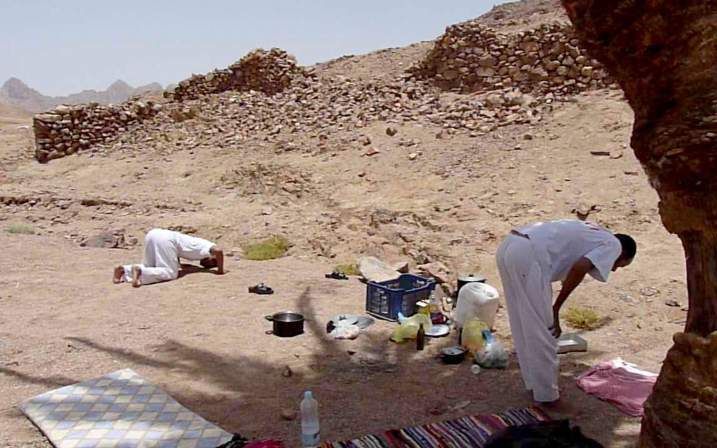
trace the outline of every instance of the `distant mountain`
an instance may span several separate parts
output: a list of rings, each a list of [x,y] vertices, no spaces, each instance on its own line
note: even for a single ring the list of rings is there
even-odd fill
[[[160,92],[164,89],[157,82],[134,88],[122,80],[117,80],[104,91],[88,90],[62,97],[52,97],[44,95],[28,86],[22,81],[13,77],[5,82],[0,89],[0,103],[11,105],[32,112],[41,112],[51,109],[60,104],[78,104],[96,102],[101,104],[120,103],[134,96],[154,92]]]

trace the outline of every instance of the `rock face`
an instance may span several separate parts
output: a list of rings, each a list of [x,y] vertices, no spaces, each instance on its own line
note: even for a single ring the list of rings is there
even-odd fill
[[[689,341],[678,342],[670,352],[660,378],[648,403],[639,445],[647,447],[717,446],[717,423],[714,410],[717,405],[717,380],[715,362],[702,360],[705,347],[692,338],[699,336],[706,337],[717,329],[717,76],[715,72],[717,45],[714,35],[717,24],[717,1],[647,2],[628,0],[562,0],[580,39],[594,57],[600,60],[622,88],[635,114],[632,146],[660,199],[660,214],[665,227],[682,240],[686,255],[689,308],[685,332]],[[678,365],[669,359],[680,358]],[[688,425],[696,417],[696,424]]]
[[[717,430],[717,369],[714,364],[717,357],[717,331],[706,338],[691,334],[679,333],[674,336],[675,345],[668,353],[655,387],[655,391],[669,391],[669,393],[654,393],[646,403],[640,447],[664,447],[714,447]]]
[[[230,90],[239,91],[255,91],[270,95],[283,91],[291,84],[292,78],[306,76],[305,70],[297,65],[295,58],[281,49],[274,48],[269,51],[258,49],[248,54],[237,62],[222,70],[216,70],[205,75],[195,75],[188,79],[180,82],[176,89],[165,91],[165,97],[178,101],[189,99],[194,99],[202,95],[219,93]]]
[[[569,25],[556,23],[510,35],[500,34],[476,20],[449,26],[424,60],[409,70],[419,79],[430,79],[441,88],[466,92],[484,91],[499,88],[517,88],[524,92],[545,93],[552,92],[566,94],[603,87],[611,83],[601,64],[588,56],[575,38]]]

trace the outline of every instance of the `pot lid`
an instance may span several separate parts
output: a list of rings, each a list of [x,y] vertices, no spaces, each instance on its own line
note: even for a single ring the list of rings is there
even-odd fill
[[[468,274],[470,275],[462,275],[458,277],[458,281],[465,282],[485,282],[486,278],[480,275],[472,274]]]

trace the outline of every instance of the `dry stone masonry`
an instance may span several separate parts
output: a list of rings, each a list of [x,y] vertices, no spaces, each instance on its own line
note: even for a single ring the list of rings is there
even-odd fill
[[[297,65],[295,58],[281,49],[274,48],[269,51],[258,49],[246,55],[242,59],[225,69],[214,71],[205,75],[195,75],[188,79],[180,82],[174,90],[165,92],[165,97],[178,101],[189,99],[195,99],[202,95],[221,93],[229,90],[238,91],[257,91],[271,96],[288,88],[294,77],[306,76],[305,70]]]
[[[118,134],[125,132],[133,125],[155,114],[161,108],[152,102],[130,101],[117,106],[105,106],[94,103],[76,106],[69,106],[61,105],[49,112],[36,115],[33,124],[36,146],[36,159],[42,163],[87,149],[98,144],[111,140]]]
[[[62,105],[48,112],[34,116],[34,130],[36,146],[35,158],[42,163],[97,146],[115,140],[117,136],[128,131],[131,126],[153,116],[163,108],[159,105],[151,102],[129,101],[119,105],[103,106],[95,103],[73,106]],[[227,90],[250,91],[257,91],[267,95],[272,95],[282,91],[290,85],[293,78],[305,76],[305,70],[297,66],[294,58],[280,49],[273,49],[269,51],[255,50],[227,69],[215,71],[206,75],[196,75],[189,79],[181,82],[177,88],[164,94],[171,101],[180,102],[187,99],[193,99],[202,95],[219,93]],[[178,117],[193,118],[196,114],[194,109],[188,111],[169,105],[165,105],[171,112],[171,116],[176,122]]]
[[[474,20],[448,27],[424,60],[408,70],[419,79],[430,79],[440,88],[466,92],[484,91],[505,88],[518,88],[524,92],[569,94],[604,87],[611,82],[599,63],[588,56],[573,35],[569,25],[559,23],[548,25],[510,35],[500,34]]]
[[[301,135],[325,142],[337,131],[357,131],[377,121],[397,123],[418,122],[440,127],[448,133],[465,132],[477,136],[503,126],[540,121],[546,105],[581,91],[607,86],[610,81],[597,63],[586,56],[565,24],[544,25],[535,29],[508,35],[499,34],[475,21],[450,26],[425,58],[396,80],[360,80],[316,75],[315,69],[299,67],[293,57],[279,49],[253,51],[226,69],[191,77],[165,93],[166,100],[161,107],[134,102],[107,108],[94,105],[69,108],[62,106],[51,113],[38,115],[35,120],[37,159],[42,162],[92,147],[95,152],[164,150],[156,135],[173,140],[175,148],[214,147],[232,147],[250,139],[261,139],[291,149],[282,143]],[[446,99],[445,89],[474,93]],[[355,132],[355,142],[361,138],[360,132]],[[142,120],[142,126],[130,126]]]

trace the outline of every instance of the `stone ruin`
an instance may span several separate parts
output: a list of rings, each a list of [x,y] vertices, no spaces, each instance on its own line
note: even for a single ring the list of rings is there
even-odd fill
[[[33,121],[35,140],[35,157],[42,164],[112,140],[118,135],[127,131],[131,126],[155,115],[167,105],[132,100],[121,104],[105,106],[94,103],[72,106],[61,105],[51,111],[36,115]],[[181,82],[172,92],[165,92],[165,97],[171,102],[180,102],[184,100],[197,98],[202,95],[219,93],[230,90],[243,91],[258,91],[268,95],[273,95],[289,87],[294,77],[307,75],[304,69],[298,66],[294,58],[282,50],[274,48],[269,51],[259,49],[250,53],[226,69],[215,71],[206,75],[196,75]]]
[[[529,92],[541,94],[571,94],[587,90],[606,87],[612,82],[600,64],[588,56],[575,37],[569,25],[558,23],[512,34],[501,34],[477,21],[473,20],[448,27],[424,60],[409,68],[409,73],[418,79],[430,80],[440,88],[465,93],[510,88],[518,89],[525,93]]]
[[[271,136],[286,130],[297,132],[331,131],[365,126],[369,122],[394,118],[425,121],[453,130],[473,133],[488,132],[496,126],[530,122],[539,118],[539,106],[585,90],[608,87],[612,82],[598,62],[586,56],[568,24],[558,23],[511,34],[501,34],[477,21],[470,21],[448,27],[425,58],[410,68],[403,78],[387,83],[378,81],[364,82],[336,79],[320,79],[311,71],[298,66],[294,58],[281,49],[255,50],[227,68],[184,80],[173,90],[165,92],[165,102],[161,105],[133,101],[117,106],[60,106],[52,112],[35,116],[36,159],[43,162],[97,146],[106,146],[136,123],[158,114],[153,130],[164,126],[160,121],[170,117],[175,123],[196,118],[200,107],[205,115],[219,119],[229,116],[233,118],[224,131],[235,140],[263,130]],[[445,104],[438,101],[440,89],[483,94],[466,96]],[[227,99],[220,96],[224,92],[238,92],[241,97]],[[209,95],[212,106],[203,105]]]
[[[34,116],[33,125],[36,146],[35,156],[38,161],[43,163],[88,149],[97,144],[110,140],[118,134],[127,131],[130,126],[156,114],[160,110],[160,106],[151,102],[129,101],[118,105],[105,106],[94,103],[84,105],[70,106],[61,105],[51,111]]]
[[[289,87],[294,77],[307,75],[305,70],[297,65],[295,58],[281,49],[274,48],[269,51],[258,49],[246,55],[242,59],[225,69],[213,71],[205,75],[194,75],[190,78],[180,82],[174,90],[165,92],[165,97],[175,101],[182,101],[188,99],[195,99],[202,95],[221,93],[229,90],[238,91],[248,91],[253,90],[269,95],[273,95],[282,91]]]

